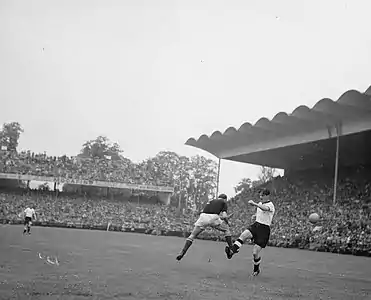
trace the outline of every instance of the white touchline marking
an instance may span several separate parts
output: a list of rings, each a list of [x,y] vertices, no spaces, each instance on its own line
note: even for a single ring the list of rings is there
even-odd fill
[[[57,257],[55,255],[55,258],[53,262],[49,256],[46,256],[44,257],[40,254],[42,253],[38,253],[39,260],[40,259],[44,261],[44,262],[48,264],[55,265],[59,266],[59,262]]]

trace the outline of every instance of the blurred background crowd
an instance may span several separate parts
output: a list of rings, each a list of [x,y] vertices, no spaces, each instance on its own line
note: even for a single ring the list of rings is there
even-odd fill
[[[272,198],[276,208],[276,216],[273,223],[271,241],[272,245],[282,247],[289,247],[339,253],[344,253],[371,256],[371,218],[370,184],[365,178],[359,180],[348,178],[339,181],[337,193],[336,203],[333,203],[333,185],[318,173],[316,177],[310,178],[311,173],[305,180],[296,178],[284,177],[278,177],[266,185],[274,191]],[[238,233],[246,227],[246,220],[249,220],[252,210],[241,210],[241,206],[237,200],[234,205],[235,209],[234,222]],[[257,189],[249,189],[242,192],[237,198],[246,199],[258,199]],[[308,222],[308,215],[316,211],[321,217],[321,221],[314,225]]]
[[[371,231],[370,170],[359,167],[355,170],[347,170],[342,173],[348,176],[340,176],[338,191],[337,202],[333,204],[333,185],[323,174],[306,172],[298,176],[275,177],[259,186],[243,188],[229,201],[229,211],[235,213],[231,221],[232,231],[236,237],[250,224],[254,209],[245,205],[243,200],[253,199],[257,200],[259,188],[268,187],[272,192],[272,198],[277,210],[272,228],[271,245],[281,247],[291,247],[321,251],[371,256]],[[156,201],[156,196],[143,193],[126,197],[114,197],[82,193],[60,192],[3,185],[0,191],[0,223],[15,224],[23,222],[22,212],[26,206],[35,205],[37,212],[37,221],[39,225],[84,228],[92,228],[108,230],[144,232],[148,234],[185,236],[190,232],[202,206],[197,209],[186,207],[180,207],[177,201],[168,206],[163,205]],[[121,165],[113,164],[107,159],[100,159],[80,161],[76,158],[60,157],[49,157],[43,154],[37,155],[23,152],[18,154],[2,154],[0,172],[52,176],[56,172],[62,176],[138,183],[146,182],[157,183],[150,170],[140,170]],[[200,237],[206,239],[223,240],[224,238],[218,231],[207,230]],[[308,222],[308,215],[313,212],[320,213],[321,221],[314,226]]]
[[[83,180],[90,182],[100,181],[126,183],[143,185],[168,186],[172,184],[167,175],[161,171],[154,161],[149,168],[147,164],[134,164],[128,159],[122,158],[114,160],[109,158],[73,156],[72,157],[64,156],[59,157],[46,155],[45,153],[41,154],[36,154],[30,151],[17,152],[9,151],[2,154],[0,162],[0,172],[50,177],[54,177],[61,181],[70,180],[76,181]]]

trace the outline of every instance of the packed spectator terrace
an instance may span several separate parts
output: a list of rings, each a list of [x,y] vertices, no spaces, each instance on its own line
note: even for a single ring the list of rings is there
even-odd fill
[[[348,174],[348,177],[341,177],[339,181],[339,192],[337,206],[332,203],[332,180],[318,172],[304,172],[303,176],[279,177],[267,184],[272,190],[277,212],[272,231],[271,245],[281,247],[295,247],[306,249],[371,256],[371,245],[370,198],[371,192],[370,179],[370,168],[358,168],[354,170],[344,170],[342,174]],[[23,217],[21,213],[26,206],[35,204],[37,208],[38,220],[36,224],[43,226],[57,226],[106,230],[109,224],[109,230],[137,232],[158,235],[186,236],[191,229],[199,213],[188,210],[180,214],[176,207],[160,205],[143,196],[139,201],[133,196],[123,200],[110,199],[100,196],[89,196],[62,192],[57,195],[53,192],[3,187],[0,193],[0,223],[21,224]],[[73,177],[87,176],[92,179],[139,181],[113,169],[109,162],[90,161],[91,165],[86,161],[78,163],[72,158],[53,158],[42,155],[31,155],[26,153],[8,154],[2,156],[1,172],[7,172],[51,176],[59,168],[58,174]],[[230,210],[236,213],[231,221],[233,233],[237,235],[250,224],[253,210],[245,207],[239,199],[256,198],[256,190],[250,189],[243,191],[232,200]],[[311,212],[318,212],[323,220],[317,227],[308,223],[308,216]],[[208,230],[200,237],[205,239],[222,240],[218,232]],[[151,182],[151,176],[142,171],[138,173],[145,177],[138,182]],[[94,170],[96,166],[107,166],[111,174],[106,175],[102,169]]]
[[[276,246],[283,247],[291,247],[323,251],[371,256],[371,169],[358,167],[353,170],[350,168],[341,170],[342,174],[347,174],[339,177],[337,204],[333,204],[333,179],[320,171],[314,172],[304,172],[295,176],[277,177],[267,185],[273,192],[273,198],[276,208],[276,216],[273,225],[271,243]],[[237,232],[241,231],[246,225],[246,221],[251,215],[251,210],[238,209],[236,204],[236,213],[234,222]],[[318,212],[323,221],[315,225],[309,224],[308,217],[311,212]],[[251,189],[243,192],[235,198],[257,198],[256,190]]]
[[[17,153],[18,152],[2,151],[0,163],[0,173],[6,173],[28,175],[41,176],[57,178],[61,181],[66,180],[73,180],[77,181],[82,180],[90,182],[99,181],[125,183],[142,185],[165,186],[173,186],[166,173],[165,175],[158,166],[152,164],[150,169],[146,165],[135,164],[127,159],[116,160],[73,157],[63,156],[59,157],[42,154],[36,154],[30,151]]]

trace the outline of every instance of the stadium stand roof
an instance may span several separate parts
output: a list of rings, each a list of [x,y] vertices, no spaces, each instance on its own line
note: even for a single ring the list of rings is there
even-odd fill
[[[189,138],[185,144],[207,151],[219,158],[230,160],[284,169],[302,169],[315,168],[321,166],[332,166],[335,160],[336,140],[336,126],[340,123],[340,165],[350,165],[371,163],[371,85],[364,93],[354,90],[347,91],[336,101],[326,98],[319,101],[311,108],[304,106],[299,106],[290,114],[279,112],[271,121],[263,117],[253,125],[249,123],[245,123],[238,129],[230,127],[223,133],[216,131],[209,136],[203,134],[197,139]]]

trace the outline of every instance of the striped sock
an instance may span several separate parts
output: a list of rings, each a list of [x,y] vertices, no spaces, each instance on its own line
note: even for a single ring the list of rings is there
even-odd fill
[[[243,244],[243,242],[239,237],[234,243],[231,249],[234,253],[237,253],[242,246]]]

